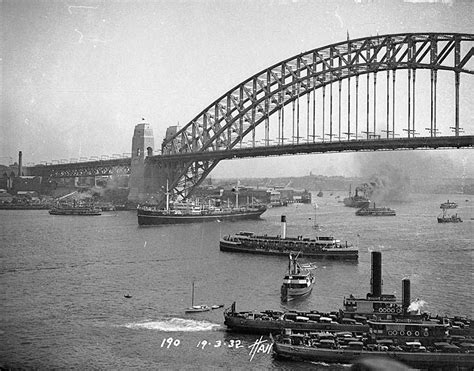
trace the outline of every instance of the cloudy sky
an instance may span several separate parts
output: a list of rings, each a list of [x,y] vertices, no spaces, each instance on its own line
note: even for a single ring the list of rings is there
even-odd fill
[[[7,164],[16,160],[18,151],[22,149],[25,163],[125,153],[130,152],[134,126],[144,117],[151,125],[155,134],[155,148],[159,147],[168,126],[187,123],[206,106],[246,78],[271,65],[301,52],[344,40],[348,31],[351,38],[390,33],[411,32],[450,32],[473,33],[474,1],[373,1],[261,0],[139,1],[68,1],[0,0],[2,31],[0,50],[2,68],[1,83],[0,163]],[[370,161],[370,154],[325,154],[222,162],[213,172],[212,176],[273,176],[317,174],[334,175],[357,175]],[[474,174],[468,163],[473,161],[470,150],[452,151],[425,151],[413,160],[434,161],[447,158],[455,163],[453,173]],[[463,120],[474,121],[473,111],[463,110]],[[396,155],[384,154],[382,158],[393,162]],[[462,98],[473,106],[471,94]]]

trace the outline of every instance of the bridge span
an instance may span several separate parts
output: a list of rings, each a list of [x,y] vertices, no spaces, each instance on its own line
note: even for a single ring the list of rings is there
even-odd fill
[[[390,150],[432,148],[473,148],[474,129],[471,120],[472,103],[461,106],[461,94],[466,99],[472,99],[474,67],[474,35],[451,33],[411,33],[373,36],[343,41],[308,51],[279,62],[251,76],[211,103],[188,123],[181,127],[169,127],[161,147],[161,155],[153,156],[154,147],[153,132],[149,124],[143,122],[136,126],[132,143],[132,158],[82,163],[36,166],[28,169],[29,174],[55,177],[68,176],[107,175],[116,172],[130,173],[131,200],[142,201],[150,194],[164,198],[163,189],[168,183],[174,198],[188,198],[222,159],[333,152]],[[438,105],[439,101],[443,102],[442,111]]]

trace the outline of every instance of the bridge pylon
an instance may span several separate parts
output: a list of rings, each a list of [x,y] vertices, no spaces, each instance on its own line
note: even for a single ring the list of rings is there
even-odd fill
[[[142,122],[135,126],[132,142],[132,146],[131,163],[129,185],[130,188],[128,198],[129,202],[143,202],[148,196],[145,187],[145,157],[153,155],[154,145],[154,137],[152,127],[142,119]]]

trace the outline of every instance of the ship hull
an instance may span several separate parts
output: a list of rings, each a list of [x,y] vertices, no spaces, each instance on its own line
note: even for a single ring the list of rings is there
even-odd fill
[[[454,218],[448,217],[450,218],[437,217],[438,223],[459,223],[463,221],[459,218]]]
[[[412,367],[422,368],[427,367],[474,367],[474,354],[466,353],[417,352],[389,351],[372,351],[339,349],[331,349],[317,348],[305,346],[299,346],[274,342],[273,345],[273,350],[276,355],[283,358],[295,360],[305,360],[319,362],[346,364],[352,363],[362,358],[368,357],[372,358],[377,357],[390,358],[403,363]]]
[[[337,332],[343,332],[347,331],[353,333],[368,333],[370,327],[366,324],[325,323],[312,321],[301,322],[292,320],[278,319],[265,320],[257,319],[250,319],[244,317],[238,313],[226,312],[224,315],[224,323],[229,331],[241,333],[266,335],[271,334],[279,334],[285,329],[290,329],[296,332],[316,332],[320,331]],[[474,330],[470,327],[466,328],[454,328],[450,329],[450,334],[460,336],[470,337],[474,336]]]
[[[348,331],[358,333],[364,333],[368,331],[368,325],[350,325],[335,323],[303,322],[299,322],[291,320],[257,320],[244,318],[226,313],[224,323],[230,331],[241,333],[260,334],[264,335],[281,333],[285,329],[289,329],[302,332],[324,331],[339,332]]]
[[[368,210],[360,210],[356,212],[356,215],[359,216],[396,216],[396,212],[395,211],[379,210],[375,210],[372,209]]]
[[[74,216],[97,216],[101,215],[101,211],[89,210],[83,210],[75,209],[77,210],[67,209],[63,210],[59,209],[53,209],[49,211],[49,214],[53,215]]]
[[[257,209],[252,211],[213,213],[196,215],[176,214],[177,215],[164,214],[159,212],[142,210],[138,210],[138,224],[142,226],[146,226],[168,224],[183,224],[187,223],[210,222],[229,220],[230,221],[252,219],[258,219],[264,213],[266,209]]]
[[[313,286],[312,285],[310,286],[305,288],[299,289],[295,289],[281,288],[281,299],[283,302],[287,302],[298,299],[303,298],[309,295],[312,291]]]
[[[285,248],[279,249],[265,248],[261,246],[249,247],[244,246],[240,243],[236,242],[228,241],[221,239],[220,242],[220,251],[228,252],[245,253],[267,255],[273,255],[288,256],[289,253],[297,251],[294,249]],[[328,249],[323,249],[311,251],[301,251],[300,257],[301,256],[321,259],[350,260],[358,260],[358,250],[351,248],[332,248]]]
[[[367,207],[370,203],[370,200],[357,200],[351,197],[346,197],[348,198],[344,198],[343,202],[345,206],[357,208]]]

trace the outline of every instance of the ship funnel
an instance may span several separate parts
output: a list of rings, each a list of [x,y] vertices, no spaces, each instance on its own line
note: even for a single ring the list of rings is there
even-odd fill
[[[372,270],[371,275],[371,295],[374,297],[380,297],[382,294],[382,261],[381,252],[373,251],[371,257]]]
[[[410,287],[410,280],[408,279],[403,279],[402,282],[402,305],[403,313],[407,315],[407,310],[410,305],[411,300]]]
[[[281,217],[281,238],[286,238],[286,217],[287,216],[283,215]]]

